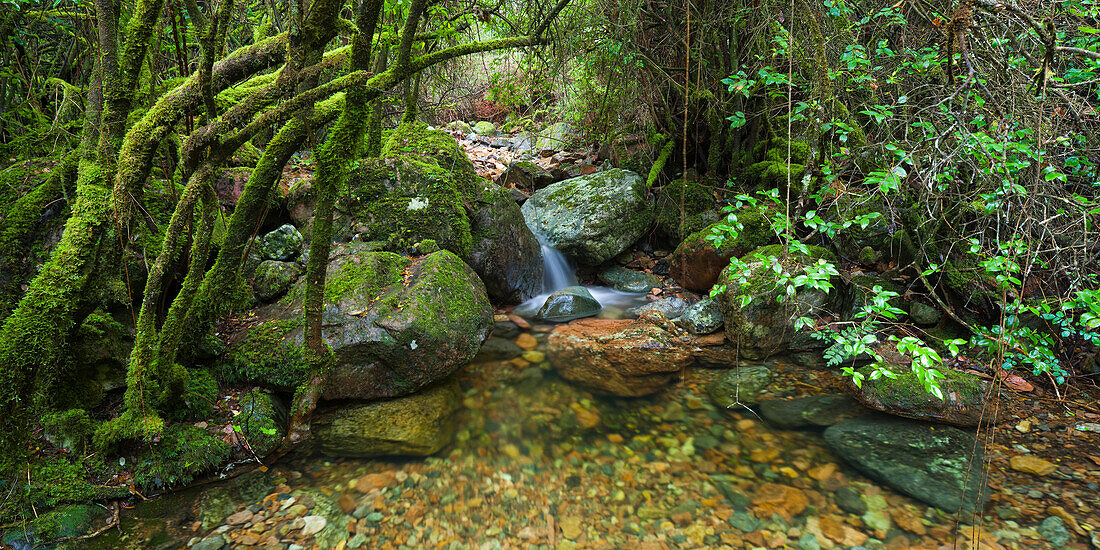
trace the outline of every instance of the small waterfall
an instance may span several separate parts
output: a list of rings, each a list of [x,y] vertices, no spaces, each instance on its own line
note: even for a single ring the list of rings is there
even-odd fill
[[[544,261],[543,293],[548,294],[561,289],[579,284],[573,268],[562,253],[539,238],[542,254]]]

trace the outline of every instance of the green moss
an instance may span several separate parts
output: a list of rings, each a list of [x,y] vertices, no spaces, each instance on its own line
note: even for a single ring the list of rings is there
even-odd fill
[[[185,384],[182,405],[172,411],[172,418],[180,420],[201,420],[209,418],[213,415],[219,389],[217,381],[211,372],[206,369],[197,368],[188,370],[188,376]]]
[[[118,498],[129,496],[130,492],[125,486],[112,487],[96,485],[87,481],[89,473],[82,461],[58,456],[33,459],[27,465],[27,470],[13,482],[17,485],[13,488],[9,479],[0,480],[0,489],[5,494],[14,497],[7,505],[0,509],[0,522],[6,523],[21,517],[25,518],[34,517],[34,510],[43,510],[67,503],[79,503]]]
[[[393,285],[401,280],[402,272],[409,264],[409,259],[386,251],[356,257],[362,259],[364,263],[352,262],[341,263],[337,269],[331,271],[326,279],[326,303],[338,303],[342,297],[353,294],[360,297],[369,298],[379,296],[386,287]]]
[[[810,160],[811,151],[809,144],[803,141],[793,140],[778,137],[757,143],[753,148],[753,157],[759,162],[765,161],[806,165]]]
[[[60,448],[67,449],[81,456],[89,443],[94,432],[95,424],[84,409],[70,409],[63,411],[47,414],[42,418],[43,432],[45,436],[51,443]]]
[[[876,368],[869,365],[856,370],[866,377],[863,384],[870,384],[883,402],[896,402],[903,407],[917,407],[934,399],[911,368],[897,365],[887,364],[880,367],[894,374],[896,378],[883,377],[876,380],[870,380],[869,377]],[[983,395],[983,389],[980,379],[975,376],[950,369],[941,367],[936,369],[945,376],[939,382],[944,393],[955,392],[958,397],[957,401],[963,403],[979,403]]]
[[[307,350],[293,338],[292,333],[302,330],[303,322],[299,315],[289,319],[268,322],[249,330],[244,342],[231,348],[224,360],[216,365],[215,370],[218,377],[230,382],[258,381],[283,390],[291,390],[301,384],[308,376],[308,365],[306,359]]]
[[[465,153],[453,138],[444,132],[428,130],[421,124],[403,124],[390,135],[383,150],[384,159],[362,159],[349,177],[348,192],[340,197],[337,208],[359,223],[360,238],[365,241],[385,241],[390,251],[406,253],[418,242],[428,239],[435,240],[442,247],[464,257],[469,254],[473,241],[467,209],[472,207],[485,183],[476,173]]]
[[[767,160],[755,163],[746,168],[743,174],[749,184],[764,189],[785,189],[790,182],[796,185],[800,182],[805,169],[805,165]]]
[[[713,187],[704,182],[692,181],[685,182],[682,178],[672,182],[664,187],[659,194],[656,205],[657,219],[657,229],[660,234],[674,242],[678,242],[686,236],[704,229],[709,224],[716,221],[720,217],[717,210],[718,203],[713,192]],[[683,219],[681,219],[681,201],[683,208]]]
[[[204,430],[189,424],[175,424],[166,427],[161,434],[159,442],[147,442],[143,450],[137,458],[134,473],[134,483],[143,491],[164,489],[190,483],[195,477],[209,472],[230,458],[230,447],[226,442],[211,436]]]
[[[278,400],[274,395],[260,390],[252,390],[240,398],[240,414],[233,418],[234,429],[245,437],[253,451],[259,456],[265,456],[275,449],[281,441],[286,418],[286,414]]]
[[[747,255],[742,259],[746,261],[751,261],[757,256],[773,257],[782,258],[786,257],[802,265],[814,264],[818,259],[822,259],[836,263],[836,258],[835,254],[824,248],[811,245],[807,246],[808,254],[792,254],[787,256],[788,251],[782,244],[773,244],[760,247]]]

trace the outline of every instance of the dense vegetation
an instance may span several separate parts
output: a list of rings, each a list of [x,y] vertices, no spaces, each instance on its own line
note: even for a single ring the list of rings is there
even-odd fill
[[[1090,0],[1035,5],[981,0],[783,2],[586,0],[499,2],[400,0],[257,2],[173,0],[4,0],[0,5],[0,411],[0,518],[10,524],[35,507],[126,496],[127,486],[98,484],[120,470],[118,456],[140,457],[129,486],[158,488],[185,483],[230,459],[229,445],[188,423],[202,420],[219,391],[209,360],[224,353],[224,327],[252,305],[246,264],[257,237],[280,225],[287,202],[283,173],[310,158],[313,208],[299,320],[304,344],[293,353],[301,372],[287,380],[294,394],[284,446],[305,439],[334,357],[321,336],[328,260],[338,233],[332,212],[344,201],[379,199],[386,186],[352,180],[388,153],[454,151],[421,132],[418,122],[442,126],[455,119],[491,119],[517,131],[568,121],[572,146],[642,175],[658,209],[648,247],[672,249],[698,231],[713,245],[778,243],[755,256],[734,257],[712,294],[737,293],[740,306],[834,288],[839,267],[892,273],[913,282],[906,290],[871,285],[869,298],[850,320],[798,310],[799,325],[823,328],[826,361],[856,378],[890,376],[890,357],[907,357],[924,388],[937,394],[944,359],[963,350],[996,369],[1030,372],[1058,391],[1094,372],[1100,336],[1100,114],[1100,5]],[[912,292],[924,296],[952,318],[952,329],[934,334],[903,331],[895,298]],[[471,203],[488,202],[470,173],[456,193],[453,225],[466,224],[451,251],[463,257],[481,236],[470,219]],[[218,195],[227,173],[250,167],[231,206]],[[109,369],[125,370],[125,384],[106,391],[101,381]],[[428,176],[453,168],[407,160],[411,172]],[[882,367],[867,371],[845,366],[868,354]],[[390,248],[403,253],[414,243],[393,237]],[[761,291],[761,269],[773,282]],[[69,453],[40,448],[46,440]]]

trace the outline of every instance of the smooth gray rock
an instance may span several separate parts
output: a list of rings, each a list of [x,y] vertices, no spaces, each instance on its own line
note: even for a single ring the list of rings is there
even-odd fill
[[[679,326],[694,335],[704,335],[713,333],[721,329],[723,325],[723,318],[718,302],[710,297],[706,297],[688,307],[675,322]]]
[[[586,288],[579,286],[571,286],[551,294],[537,313],[539,319],[555,322],[562,322],[595,315],[601,311],[602,307]]]
[[[656,311],[660,312],[669,319],[676,319],[682,315],[689,307],[688,303],[683,299],[678,297],[670,297],[661,299],[642,305],[627,309],[626,314],[629,316],[640,316],[645,313],[651,311]]]
[[[538,294],[542,289],[544,263],[540,244],[525,222],[521,209],[512,195],[495,185],[489,184],[484,187],[478,199],[478,208],[469,215],[471,234],[473,242],[469,255],[464,258],[485,284],[486,290],[495,303],[518,304]]]
[[[825,441],[839,456],[869,477],[949,513],[956,513],[960,508],[967,513],[982,508],[990,495],[988,490],[982,492],[981,487],[984,450],[976,444],[974,435],[957,428],[881,415],[869,415],[842,421],[826,429],[824,433]]]

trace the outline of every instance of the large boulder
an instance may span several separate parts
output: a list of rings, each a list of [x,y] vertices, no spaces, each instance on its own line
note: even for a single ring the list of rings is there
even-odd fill
[[[564,254],[585,265],[598,265],[617,255],[639,239],[650,225],[651,209],[644,178],[635,173],[620,169],[612,169],[593,174],[567,179],[535,192],[522,206],[524,217],[535,232],[541,234],[549,245],[554,246]]]
[[[465,259],[484,282],[489,295],[496,301],[502,303],[520,303],[538,294],[542,289],[544,263],[539,242],[527,226],[519,206],[509,194],[499,187],[486,185],[477,200],[477,208],[470,216],[471,232],[473,240],[469,255]]]
[[[640,272],[618,266],[614,266],[600,271],[597,276],[599,281],[619,291],[641,293],[647,293],[653,288],[660,287],[662,282],[660,277],[651,273]]]
[[[493,314],[482,282],[468,266],[448,250],[413,259],[386,252],[371,252],[354,243],[337,247],[328,267],[322,335],[336,358],[323,395],[327,399],[352,398],[365,400],[406,395],[448,375],[473,357],[489,334]],[[302,318],[303,281],[279,302],[257,310],[258,322],[233,336],[220,368],[222,377],[232,381],[251,381],[290,391],[307,379]]]
[[[781,245],[769,245],[742,259],[748,263],[747,285],[742,287],[740,277],[727,268],[722,271],[718,283],[727,287],[717,297],[724,318],[726,338],[732,342],[740,342],[742,358],[757,360],[781,353],[804,351],[818,345],[818,341],[809,337],[808,329],[796,330],[795,321],[804,316],[817,317],[838,311],[842,293],[836,287],[828,293],[813,289],[800,289],[791,295],[786,295],[786,287],[781,287],[769,258],[777,258],[785,270],[794,276],[806,272],[804,267],[820,259],[834,260],[833,254],[824,249],[810,246],[810,255],[784,255]],[[842,284],[839,277],[831,277],[833,286]],[[747,305],[742,305],[742,297],[752,297]]]
[[[978,426],[983,420],[987,423],[995,422],[993,407],[984,407],[984,397],[989,387],[988,382],[974,375],[944,368],[938,369],[946,377],[938,380],[943,396],[942,400],[929,392],[910,368],[884,364],[881,368],[893,373],[895,377],[881,376],[874,380],[869,379],[875,367],[867,365],[857,371],[865,377],[859,388],[849,383],[847,390],[856,399],[866,407],[893,415],[921,420],[931,420],[968,428]]]
[[[669,274],[683,287],[696,292],[708,292],[717,280],[722,270],[726,268],[732,258],[742,256],[775,240],[775,236],[767,219],[760,211],[748,211],[738,213],[738,222],[742,226],[737,237],[724,239],[722,246],[718,247],[708,237],[717,233],[722,223],[713,224],[688,236],[677,247],[673,253],[669,263]]]
[[[722,313],[717,301],[709,297],[705,297],[686,309],[676,322],[683,329],[694,335],[704,335],[714,333],[723,327]]]
[[[485,280],[488,292],[497,301],[513,303],[530,296],[541,280],[540,248],[513,199],[497,185],[479,177],[465,152],[449,134],[418,124],[403,124],[393,131],[385,144],[380,158],[360,159],[350,174],[346,192],[339,195],[335,208],[333,238],[338,241],[380,242],[387,251],[406,254],[422,241],[433,240],[442,248],[453,252],[473,267]],[[288,199],[291,216],[305,233],[309,232],[315,198],[308,179],[303,179],[290,190]]]
[[[691,352],[664,327],[670,323],[658,314],[651,314],[637,320],[584,319],[557,327],[550,335],[548,341],[548,358],[559,374],[565,379],[579,383],[602,393],[630,397],[652,394],[664,388],[672,382],[682,370],[692,362]]]
[[[320,450],[327,455],[343,457],[412,456],[428,456],[436,453],[452,441],[455,429],[455,414],[461,407],[461,391],[454,379],[437,384],[415,395],[365,404],[357,404],[341,408],[316,420],[311,427]]]
[[[961,510],[968,513],[981,508],[989,497],[988,491],[981,491],[982,482],[985,478],[982,446],[975,439],[974,435],[957,428],[880,415],[871,415],[842,421],[826,429],[824,433],[825,440],[838,455],[871,478],[951,514]]]

